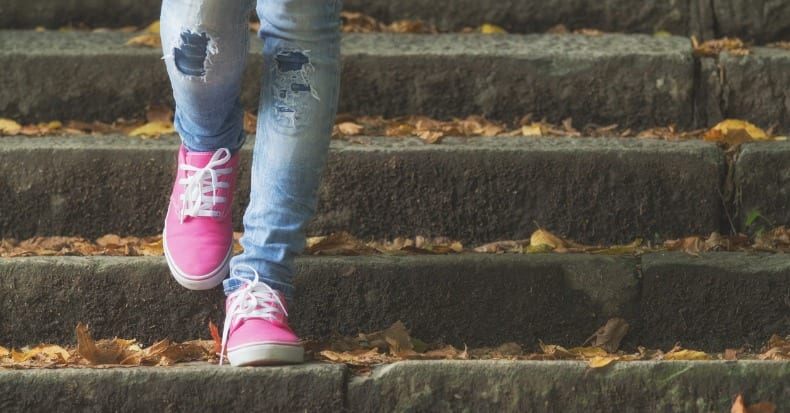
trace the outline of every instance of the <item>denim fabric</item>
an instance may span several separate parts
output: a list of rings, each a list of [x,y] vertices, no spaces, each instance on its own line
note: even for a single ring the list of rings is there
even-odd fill
[[[250,268],[258,272],[262,280],[291,299],[293,295],[292,275],[294,259],[305,247],[305,226],[315,213],[318,187],[325,163],[337,106],[340,65],[340,16],[341,4],[339,0],[257,0],[257,12],[262,24],[258,34],[263,40],[264,73],[260,97],[256,140],[253,155],[250,202],[244,216],[243,253],[231,259],[231,272],[252,279]],[[161,34],[165,61],[176,101],[175,126],[188,150],[197,151],[213,151],[224,147],[236,152],[245,141],[240,93],[249,44],[248,19],[256,0],[164,0],[161,17]],[[233,292],[239,285],[225,280],[225,293]]]

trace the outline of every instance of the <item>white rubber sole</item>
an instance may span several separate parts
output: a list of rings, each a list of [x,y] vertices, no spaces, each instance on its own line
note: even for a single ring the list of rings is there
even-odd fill
[[[166,239],[166,228],[163,232],[163,248],[167,263],[174,278],[179,284],[190,290],[208,290],[220,285],[229,273],[230,265],[230,261],[233,254],[233,245],[232,243],[223,261],[215,270],[208,274],[198,277],[184,273],[175,263],[169,254]]]
[[[304,362],[304,348],[300,345],[294,345],[267,343],[258,343],[248,345],[227,351],[227,356],[232,366],[250,366],[271,365],[294,364],[299,364]]]

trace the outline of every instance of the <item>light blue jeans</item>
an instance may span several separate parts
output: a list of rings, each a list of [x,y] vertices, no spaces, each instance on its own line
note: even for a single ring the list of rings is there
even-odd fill
[[[264,70],[252,167],[250,201],[244,217],[243,253],[231,259],[231,272],[252,279],[252,274],[242,272],[248,266],[258,272],[262,280],[291,299],[293,295],[293,259],[305,249],[305,226],[315,213],[318,187],[325,162],[337,107],[340,65],[340,18],[341,4],[339,0],[257,0],[257,11],[262,24],[258,36],[264,40],[263,54]],[[248,20],[256,0],[164,0],[160,19],[164,57],[176,101],[175,126],[188,150],[213,151],[224,147],[236,152],[245,141],[240,93],[249,46]],[[225,279],[225,293],[231,292],[239,286]]]

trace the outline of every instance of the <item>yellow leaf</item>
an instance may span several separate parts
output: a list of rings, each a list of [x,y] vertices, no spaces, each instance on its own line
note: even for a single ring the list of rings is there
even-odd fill
[[[637,249],[642,243],[642,239],[637,239],[630,244],[626,245],[614,245],[608,248],[602,250],[592,251],[593,254],[614,255],[622,255],[634,253]]]
[[[63,126],[62,122],[58,121],[52,121],[50,122],[45,124],[45,127],[49,129],[59,129],[63,127]]]
[[[0,135],[15,135],[20,132],[22,128],[20,124],[12,120],[4,118],[0,118]]]
[[[683,350],[674,351],[666,354],[663,359],[666,360],[676,360],[693,361],[712,360],[711,356],[704,352],[689,350],[681,349]]]
[[[670,32],[663,30],[659,30],[654,33],[654,37],[668,37],[672,35]]]
[[[542,229],[539,229],[531,235],[530,242],[530,246],[537,247],[541,245],[546,245],[554,249],[565,247],[566,243],[558,237],[547,231]]]
[[[363,126],[353,122],[343,122],[336,125],[337,130],[344,136],[349,136],[360,135],[365,131]]]
[[[609,355],[605,350],[599,347],[577,347],[567,350],[571,353],[576,354],[582,356],[586,358],[601,357],[605,357]]]
[[[10,351],[7,348],[0,346],[0,358],[2,358],[6,357],[10,355]]]
[[[175,131],[173,124],[170,122],[160,121],[148,123],[135,129],[129,133],[129,136],[154,137],[158,137],[165,134],[173,134]]]
[[[149,25],[150,26],[146,27],[145,32],[150,33],[154,33],[159,34],[160,32],[160,21],[157,20]]]
[[[36,26],[34,30],[37,32],[45,32],[46,30],[47,29],[43,26]]]
[[[508,32],[501,27],[496,25],[490,24],[484,24],[479,28],[479,32],[485,34],[503,34]]]
[[[11,354],[14,362],[20,363],[31,359],[39,355],[39,354],[44,355],[51,360],[57,360],[64,361],[68,360],[70,356],[68,352],[60,346],[40,344],[34,348],[23,353],[12,350]]]
[[[602,368],[609,365],[615,361],[621,359],[617,356],[597,356],[589,359],[589,364],[591,368]]]
[[[540,123],[535,122],[529,125],[522,126],[521,132],[523,136],[530,136],[539,137],[545,135]]]
[[[766,132],[753,124],[742,120],[732,119],[727,119],[714,126],[704,137],[705,141],[718,142],[723,142],[732,145],[737,145],[745,142],[749,142],[755,140],[769,140],[770,138]]]
[[[144,33],[144,34],[136,36],[130,39],[126,43],[126,45],[143,46],[153,48],[159,48],[162,46],[161,41],[161,36],[157,33]]]

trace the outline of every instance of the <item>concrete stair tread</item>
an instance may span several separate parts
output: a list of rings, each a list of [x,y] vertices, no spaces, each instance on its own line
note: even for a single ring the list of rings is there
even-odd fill
[[[790,372],[790,363],[746,361],[732,362],[639,362],[617,363],[605,369],[591,370],[581,362],[446,361],[402,362],[377,368],[369,377],[354,377],[341,365],[311,364],[283,367],[239,368],[196,365],[159,368],[10,370],[0,371],[0,402],[6,411],[149,411],[248,411],[255,406],[270,411],[387,411],[413,409],[422,411],[471,410],[568,412],[575,411],[659,412],[670,411],[698,412],[727,411],[738,393],[744,392],[746,400],[771,402],[780,407],[790,402],[790,393],[784,380]]]

